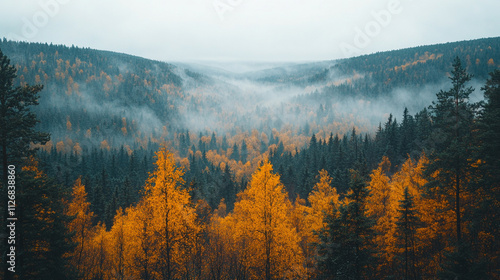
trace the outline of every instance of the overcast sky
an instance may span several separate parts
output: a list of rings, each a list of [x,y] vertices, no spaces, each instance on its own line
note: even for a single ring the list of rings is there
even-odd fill
[[[0,38],[37,42],[71,45],[121,52],[164,61],[214,60],[219,61],[304,61],[327,60],[387,50],[430,44],[500,36],[500,1],[495,0],[294,0],[116,0],[0,0]]]

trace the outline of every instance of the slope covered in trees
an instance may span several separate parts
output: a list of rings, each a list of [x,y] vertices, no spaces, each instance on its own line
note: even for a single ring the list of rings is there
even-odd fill
[[[420,66],[444,59],[449,78],[442,88],[429,93],[436,96],[436,100],[426,100],[426,106],[414,112],[401,105],[398,117],[391,114],[377,120],[379,128],[359,127],[355,121],[344,123],[328,104],[312,95],[298,95],[283,102],[277,110],[270,104],[251,103],[237,116],[239,106],[262,95],[252,96],[256,89],[238,93],[232,100],[248,95],[233,106],[217,104],[230,94],[217,91],[235,86],[219,84],[229,80],[124,55],[56,46],[2,42],[1,48],[5,45],[45,50],[26,71],[17,61],[17,79],[14,84],[6,83],[0,94],[8,97],[16,83],[30,95],[37,94],[25,79],[34,73],[48,73],[55,67],[39,97],[40,105],[26,108],[39,114],[41,122],[37,129],[53,129],[52,142],[30,145],[40,148],[37,158],[13,156],[19,171],[19,203],[23,222],[20,227],[18,275],[2,270],[4,277],[47,279],[433,279],[494,279],[499,277],[498,240],[499,211],[498,163],[498,125],[499,70],[491,72],[481,89],[471,88],[470,67],[466,59],[448,58],[450,51],[479,57],[477,45],[491,45],[485,56],[496,53],[495,38],[464,43],[461,49],[452,44],[436,46],[444,55],[417,59],[397,73],[420,73]],[[366,74],[361,78],[340,83],[339,88],[374,90],[381,81]],[[200,129],[184,119],[191,113],[235,122]],[[84,119],[95,113],[84,103],[97,92],[104,107],[98,119]],[[153,112],[162,127],[136,112],[139,101],[144,112]],[[32,129],[36,122],[35,115],[27,115],[32,121],[20,123],[18,129]],[[65,106],[43,103],[47,96],[53,101],[65,97]],[[22,144],[18,154],[29,155],[35,151]],[[45,135],[34,133],[31,141],[45,142]],[[471,98],[473,92],[484,94],[484,101],[478,101]],[[386,64],[400,63],[395,51]],[[241,121],[253,114],[250,127]],[[348,63],[340,61],[333,67],[348,67]],[[495,66],[490,63],[475,74]],[[319,89],[325,93],[336,84]],[[101,74],[91,79],[87,76],[93,72]],[[365,73],[376,71],[366,65]],[[119,113],[112,108],[129,108]],[[64,51],[83,58],[74,59]],[[363,59],[368,62],[380,53]],[[248,84],[229,91],[235,93]],[[136,92],[121,91],[123,86]],[[270,92],[280,86],[266,87]],[[119,61],[135,66],[124,67]],[[440,79],[448,79],[443,71]],[[342,91],[347,99],[350,91]]]
[[[69,152],[82,150],[86,152],[97,146],[119,149],[124,144],[133,149],[149,149],[148,144],[169,141],[174,145],[181,140],[179,134],[189,131],[193,138],[186,141],[196,144],[202,136],[209,138],[215,131],[219,144],[225,134],[230,147],[235,143],[240,147],[243,139],[255,129],[266,136],[258,139],[268,146],[276,134],[287,135],[287,141],[283,140],[286,150],[301,149],[313,133],[327,139],[330,132],[346,134],[356,125],[358,132],[371,132],[385,113],[396,113],[403,106],[416,113],[433,98],[433,92],[443,87],[455,56],[459,56],[476,83],[483,84],[489,72],[497,68],[500,60],[499,38],[489,38],[384,52],[336,61],[293,64],[254,72],[236,73],[221,72],[185,64],[181,66],[111,52],[44,44],[15,42],[4,40],[0,42],[0,49],[10,57],[18,72],[15,84],[43,84],[45,88],[35,111],[41,120],[40,129],[51,133],[52,139],[46,148],[54,147]],[[379,111],[380,106],[387,106],[388,111]]]

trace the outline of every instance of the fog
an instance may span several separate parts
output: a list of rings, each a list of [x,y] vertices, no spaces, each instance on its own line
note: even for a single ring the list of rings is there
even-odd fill
[[[68,113],[67,118],[74,123],[86,121],[70,119],[74,117],[79,118],[82,112],[94,119],[87,125],[92,125],[92,139],[85,138],[85,143],[94,145],[105,139],[114,147],[124,144],[133,145],[139,138],[150,137],[172,137],[175,132],[188,130],[193,133],[208,134],[215,131],[219,135],[233,135],[255,129],[268,135],[275,129],[279,131],[290,132],[292,136],[301,134],[307,136],[320,132],[325,137],[330,133],[342,135],[350,132],[354,126],[359,133],[375,134],[379,124],[386,122],[391,113],[396,120],[401,121],[404,109],[408,108],[410,114],[414,115],[430,105],[436,100],[436,94],[441,90],[448,90],[451,86],[449,79],[444,77],[437,83],[413,88],[409,87],[399,87],[375,96],[369,92],[362,92],[353,97],[337,86],[358,82],[366,83],[364,72],[350,76],[334,71],[335,60],[316,63],[239,63],[204,65],[197,63],[177,63],[173,69],[174,73],[182,79],[181,97],[168,95],[154,97],[169,99],[175,106],[176,114],[174,118],[165,118],[161,108],[152,106],[146,99],[137,103],[121,98],[102,98],[103,92],[95,92],[82,83],[78,96],[68,96],[59,89],[59,94],[51,94],[42,99],[44,108],[48,106]],[[82,140],[84,132],[75,130],[70,132],[62,126],[58,129],[51,127],[53,139],[57,141],[66,139],[70,133],[77,139]],[[471,95],[471,102],[482,101],[481,81],[474,80],[469,84],[477,90]],[[119,64],[120,72],[129,72],[133,70],[131,66],[123,62]],[[126,120],[130,133],[122,133],[121,119]],[[309,79],[319,74],[324,75],[324,79],[314,80]],[[47,91],[52,92],[56,91],[56,85],[49,85]],[[100,128],[95,127],[96,123],[105,124]],[[167,127],[166,135],[162,127]],[[66,121],[64,115],[59,117]]]
[[[299,131],[303,126],[317,124],[318,128],[327,127],[330,122],[342,122],[354,125],[363,132],[373,134],[380,123],[385,123],[391,113],[398,121],[402,119],[404,109],[408,108],[410,114],[414,115],[430,105],[436,100],[436,94],[441,90],[448,90],[451,86],[449,79],[445,77],[438,83],[416,88],[396,88],[385,94],[370,98],[369,92],[356,96],[350,96],[340,92],[328,98],[319,98],[314,93],[321,93],[328,87],[345,83],[347,79],[358,79],[363,77],[362,73],[353,78],[330,71],[326,80],[318,83],[305,83],[298,85],[286,79],[300,75],[308,76],[309,71],[314,73],[331,67],[335,62],[324,62],[313,66],[309,65],[306,71],[299,71],[302,65],[273,65],[269,68],[258,71],[241,72],[241,70],[252,68],[243,64],[236,74],[227,70],[222,71],[218,68],[201,68],[197,65],[183,64],[184,69],[198,70],[212,81],[209,85],[201,85],[184,75],[186,93],[200,98],[205,107],[194,110],[187,110],[183,116],[183,126],[194,131],[213,131],[222,132],[235,127],[247,130],[268,128],[282,129],[286,125]],[[471,97],[471,101],[476,102],[482,99],[481,84],[478,80],[469,84],[477,89]],[[271,77],[277,73],[281,75],[281,81],[263,81],[264,76]],[[341,131],[328,131],[334,133],[344,134],[349,128],[342,126]],[[326,111],[325,116],[320,116],[320,106]]]

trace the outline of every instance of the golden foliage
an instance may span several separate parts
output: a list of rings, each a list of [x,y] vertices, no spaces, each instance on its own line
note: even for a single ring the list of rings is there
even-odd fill
[[[296,278],[303,273],[302,268],[303,257],[299,245],[300,239],[292,224],[292,207],[290,202],[278,175],[273,173],[272,165],[266,160],[254,174],[246,190],[238,195],[239,197],[234,207],[234,214],[225,218],[233,223],[234,233],[233,237],[236,243],[240,260],[250,273],[250,279],[256,279],[284,278],[291,279]]]
[[[72,242],[76,245],[75,249],[70,256],[70,261],[73,267],[85,277],[92,267],[92,255],[91,244],[95,234],[94,229],[92,226],[92,219],[94,218],[94,214],[90,209],[90,202],[87,201],[87,193],[84,186],[79,177],[75,182],[73,188],[71,201],[67,208],[67,215],[74,218],[67,225],[68,230],[74,234],[72,237]]]

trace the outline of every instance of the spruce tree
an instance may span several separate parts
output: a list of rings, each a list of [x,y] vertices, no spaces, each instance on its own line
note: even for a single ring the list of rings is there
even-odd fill
[[[455,225],[455,234],[453,251],[446,255],[442,263],[443,275],[449,275],[443,279],[468,279],[470,272],[475,269],[470,261],[469,239],[462,236],[463,215],[467,216],[471,214],[470,206],[465,210],[461,200],[465,193],[472,198],[476,196],[476,191],[471,187],[474,180],[473,173],[475,142],[475,136],[476,125],[475,118],[478,112],[479,103],[470,103],[469,96],[475,89],[466,85],[472,78],[462,66],[460,59],[456,57],[454,61],[450,79],[453,86],[447,91],[441,90],[437,95],[437,100],[429,108],[432,114],[433,126],[431,137],[432,148],[429,158],[430,162],[426,169],[429,181],[426,185],[431,195],[438,193],[447,197],[450,202],[450,207],[454,211]]]
[[[441,90],[437,95],[437,102],[434,102],[429,108],[432,113],[432,117],[434,124],[432,138],[434,145],[433,149],[429,157],[430,163],[426,171],[429,176],[430,181],[427,185],[431,191],[438,190],[454,199],[454,204],[456,236],[455,240],[457,245],[461,243],[462,233],[462,223],[460,198],[466,186],[471,165],[473,147],[471,145],[473,141],[474,118],[477,112],[478,104],[469,102],[469,96],[475,90],[471,87],[465,86],[472,78],[462,66],[460,59],[458,57],[454,59],[453,68],[450,79],[452,83],[452,87],[447,91]]]
[[[419,222],[412,195],[409,192],[408,187],[405,187],[403,197],[404,198],[398,202],[400,203],[398,211],[400,214],[397,219],[396,224],[397,225],[396,236],[398,240],[398,247],[402,248],[405,256],[398,258],[403,260],[404,268],[403,279],[407,280],[410,279],[418,279],[417,275],[415,250],[416,246],[416,232]]]
[[[370,278],[370,272],[374,270],[370,268],[370,264],[375,263],[375,253],[372,239],[374,234],[373,227],[375,221],[366,215],[366,202],[369,192],[363,179],[357,171],[351,171],[351,176],[350,189],[346,197],[346,202],[340,206],[338,212],[335,210],[326,217],[327,226],[318,233],[320,241],[318,248],[318,263],[324,279],[353,279],[353,280]]]
[[[246,163],[248,155],[248,151],[246,142],[244,139],[241,146],[240,155],[240,159],[242,163]]]
[[[32,155],[35,151],[29,148],[30,143],[39,143],[43,144],[49,140],[49,134],[35,131],[35,125],[39,122],[34,114],[30,110],[32,106],[38,105],[39,92],[42,90],[43,86],[39,85],[34,86],[24,85],[18,87],[14,87],[13,82],[16,77],[16,71],[15,67],[10,65],[10,61],[0,49],[0,154],[1,152],[0,160],[2,171],[0,183],[0,193],[7,194],[6,190],[8,175],[8,166],[15,166],[18,172],[27,156]],[[5,194],[0,200],[0,213],[2,232],[8,229],[4,223],[7,207],[7,197]],[[10,248],[5,239],[1,247],[4,279],[11,279],[12,275],[7,269],[5,248]]]
[[[236,161],[240,160],[240,156],[239,149],[236,143],[234,143],[232,150],[233,150],[231,155],[230,158]]]
[[[27,164],[23,168],[19,178],[20,190],[18,197],[20,219],[19,227],[16,231],[16,248],[18,255],[17,273],[20,279],[40,279],[55,280],[72,279],[69,264],[69,254],[75,246],[70,239],[73,233],[69,232],[67,226],[73,217],[65,215],[65,201],[69,201],[69,194],[62,185],[57,184],[46,175],[38,169],[38,164],[34,157],[30,157]]]
[[[473,238],[476,243],[474,247],[474,254],[481,256],[488,262],[487,270],[491,277],[494,278],[493,274],[500,266],[500,247],[499,242],[494,242],[492,238],[500,236],[500,208],[498,202],[500,199],[500,138],[500,70],[496,70],[490,74],[490,77],[482,89],[484,91],[485,101],[483,108],[478,120],[479,141],[480,145],[477,150],[476,158],[479,163],[477,173],[479,179],[477,183],[478,190],[478,197],[476,206],[470,218],[469,229]]]

